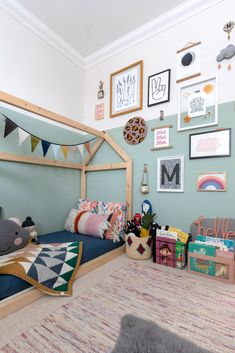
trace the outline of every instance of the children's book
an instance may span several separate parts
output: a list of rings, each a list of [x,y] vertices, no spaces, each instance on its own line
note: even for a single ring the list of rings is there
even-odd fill
[[[157,229],[157,237],[164,237],[173,239],[177,240],[177,233],[175,232],[168,231],[161,229]]]
[[[196,238],[196,243],[197,241],[216,246],[218,249],[227,251],[232,252],[234,252],[234,240],[230,239],[226,239],[213,237],[208,236],[198,235]]]
[[[191,257],[190,260],[190,270],[202,273],[213,276],[215,275],[215,262],[213,261],[200,259]]]
[[[206,244],[202,242],[198,243],[194,242],[190,242],[188,247],[188,251],[192,253],[195,253],[208,256],[215,256],[215,246]]]

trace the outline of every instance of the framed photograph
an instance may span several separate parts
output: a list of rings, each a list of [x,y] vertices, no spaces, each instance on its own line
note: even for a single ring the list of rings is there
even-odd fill
[[[120,70],[115,72],[110,75],[110,117],[113,117],[132,112],[142,109],[143,103],[143,61],[141,60]]]
[[[178,111],[178,131],[182,131],[192,129],[213,126],[218,124],[217,100],[217,81],[216,77],[211,77],[199,82],[195,82],[192,84],[179,87],[179,96],[178,100],[179,104]]]
[[[180,155],[181,156],[165,157],[161,157],[157,159],[157,191],[162,192],[183,192],[184,190],[184,156]]]
[[[189,158],[191,159],[219,157],[227,157],[231,156],[231,128],[226,128],[228,129],[223,129],[194,134],[189,134]]]
[[[170,75],[171,71],[172,70],[168,69],[167,70],[160,72],[148,77],[148,106],[151,106],[167,102],[170,100]]]
[[[197,180],[197,191],[222,192],[226,191],[226,173],[224,172],[213,173],[209,172],[211,173],[199,173]]]
[[[188,45],[177,51],[176,64],[176,82],[178,83],[201,75],[200,70],[200,62],[201,42],[196,42],[198,43],[191,43]]]

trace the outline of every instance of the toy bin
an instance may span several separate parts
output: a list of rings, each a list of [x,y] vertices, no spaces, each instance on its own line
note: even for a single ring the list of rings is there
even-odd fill
[[[133,259],[141,260],[145,260],[151,258],[152,254],[152,237],[150,236],[141,238],[137,237],[132,233],[130,233],[126,235],[126,241],[125,239],[126,245],[126,252],[127,256]]]

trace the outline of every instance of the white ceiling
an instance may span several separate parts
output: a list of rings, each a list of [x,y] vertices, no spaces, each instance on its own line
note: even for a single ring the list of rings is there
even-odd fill
[[[191,1],[179,0],[99,0],[17,0],[20,4],[54,31],[60,36],[83,57],[90,55],[107,45],[139,27],[171,10],[183,3]]]

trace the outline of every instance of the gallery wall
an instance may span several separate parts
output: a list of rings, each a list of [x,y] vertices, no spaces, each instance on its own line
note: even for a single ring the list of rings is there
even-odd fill
[[[235,186],[233,130],[235,126],[235,107],[234,82],[235,58],[222,62],[219,70],[216,58],[220,51],[230,43],[235,43],[235,33],[232,33],[230,42],[222,27],[229,20],[233,20],[230,15],[235,7],[234,1],[225,0],[192,17],[165,30],[138,44],[121,51],[87,70],[85,80],[85,102],[84,111],[87,123],[99,129],[107,130],[133,159],[133,212],[140,212],[142,201],[146,198],[150,200],[157,215],[156,221],[161,224],[169,224],[189,231],[190,223],[201,215],[208,217],[234,217],[233,210],[233,203]],[[218,124],[214,127],[208,127],[184,131],[177,131],[177,117],[179,97],[179,87],[196,82],[216,75],[218,83]],[[143,102],[143,109],[135,112],[110,118],[109,110],[110,74],[142,59],[144,63]],[[189,160],[189,135],[196,132],[212,131],[218,128],[232,128],[232,144],[231,157],[197,159]],[[157,158],[182,155],[185,162],[184,189],[183,193],[157,192]],[[201,40],[201,77],[185,81],[181,84],[176,84],[176,52],[190,42],[197,42]],[[148,76],[162,71],[171,68],[171,80],[170,101],[166,103],[147,107],[147,90]],[[196,190],[196,185],[198,174],[204,172],[226,172],[227,180],[227,192],[201,192]],[[136,115],[145,119],[148,130],[147,136],[144,141],[137,145],[130,145],[125,142],[123,136],[123,129],[128,120]],[[174,125],[170,130],[170,143],[174,148],[156,151],[151,151],[153,144],[153,133],[150,128],[162,125]],[[148,163],[150,191],[147,195],[141,194],[139,190],[144,163]],[[95,104],[104,103],[105,107],[104,120],[95,121]],[[103,80],[105,95],[103,99],[97,99],[98,84],[99,80]],[[89,191],[91,198],[102,198],[102,190],[94,188]],[[159,120],[160,110],[164,110],[165,118],[163,122]],[[102,151],[108,160],[110,153],[104,149]],[[109,192],[110,199],[117,198],[114,193]],[[102,175],[103,185],[107,184],[105,176]],[[97,183],[100,183],[101,176],[97,173]],[[232,70],[227,70],[230,62]],[[119,188],[118,181],[116,188]]]

